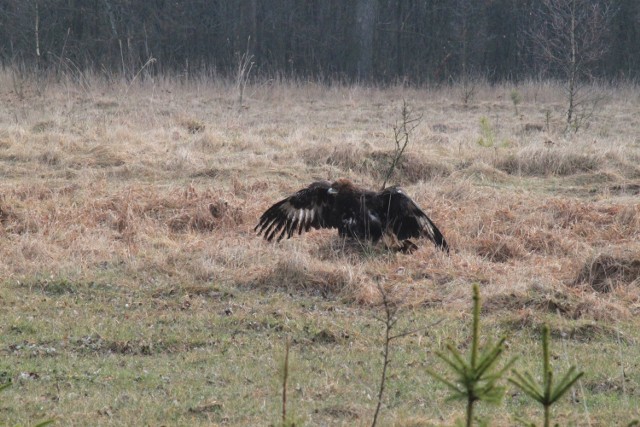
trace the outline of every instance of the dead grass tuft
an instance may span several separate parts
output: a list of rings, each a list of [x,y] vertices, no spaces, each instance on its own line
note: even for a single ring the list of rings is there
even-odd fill
[[[366,144],[362,147],[350,145],[342,145],[334,147],[330,152],[328,148],[316,147],[302,150],[301,155],[305,162],[311,166],[320,166],[324,164],[330,165],[338,168],[347,174],[356,174],[368,176],[376,181],[381,181],[388,169],[394,156],[393,152],[384,150],[372,151]],[[404,184],[412,184],[424,180],[429,180],[440,177],[447,177],[452,173],[453,167],[448,163],[426,158],[422,155],[406,151],[396,168],[393,180]]]
[[[402,158],[396,173],[396,178],[401,182],[411,184],[421,181],[429,181],[438,178],[448,177],[453,172],[453,167],[449,164],[438,160],[426,159],[423,157],[415,154],[411,154]],[[391,157],[391,153],[386,153],[387,160]],[[388,164],[389,160],[382,162]]]
[[[622,196],[627,195],[632,196],[636,196],[640,194],[640,183],[629,183],[627,184],[617,184],[610,187],[609,190],[613,194]]]
[[[366,152],[364,149],[351,145],[342,145],[334,147],[331,153],[326,158],[325,163],[339,168],[344,171],[350,171],[365,172],[371,169],[373,165],[367,163]],[[324,157],[322,152],[319,152],[315,157],[319,156]]]
[[[2,230],[7,233],[19,234],[30,233],[36,233],[39,228],[38,222],[36,219],[22,211],[13,208],[5,203],[0,203],[0,225],[2,226]]]
[[[40,121],[33,125],[31,129],[33,133],[42,133],[53,130],[56,127],[55,122],[51,121],[52,120],[48,120],[46,121]]]
[[[596,291],[602,293],[609,293],[620,287],[627,287],[633,285],[640,285],[640,252],[625,251],[614,253],[601,253],[586,261],[580,270],[573,285],[586,284]]]
[[[544,130],[544,126],[543,124],[535,123],[525,123],[521,129],[521,133],[527,134],[530,133],[542,132]]]
[[[480,161],[465,165],[463,168],[452,173],[452,178],[460,179],[465,178],[471,178],[475,181],[483,183],[485,182],[494,183],[507,183],[512,179],[508,174],[501,170],[497,169],[486,163]]]
[[[232,207],[225,200],[219,199],[208,203],[201,200],[191,201],[182,209],[183,211],[168,220],[167,224],[170,230],[174,232],[183,232],[189,230],[202,232],[211,231],[220,226],[228,226],[232,227],[243,222],[242,213],[241,209],[236,207]]]
[[[491,262],[496,262],[503,263],[513,259],[521,258],[526,254],[519,242],[514,237],[497,235],[495,236],[489,236],[476,239],[476,252],[478,255]]]
[[[56,151],[50,150],[46,150],[41,154],[37,157],[40,162],[46,165],[51,166],[55,166],[61,163],[61,158],[60,154]]]
[[[203,133],[206,127],[205,124],[200,121],[196,119],[190,118],[184,118],[179,121],[179,125],[185,129],[191,134]]]
[[[636,226],[638,221],[637,207],[620,204],[605,204],[577,201],[569,199],[551,199],[542,209],[552,216],[555,227],[563,229],[571,233],[574,238],[579,237],[590,243],[606,241],[610,243],[621,242],[638,233]]]
[[[523,149],[514,154],[511,154],[496,161],[496,167],[505,172],[512,175],[535,176],[547,176],[551,175],[566,176],[583,172],[591,172],[599,170],[603,165],[603,161],[602,156],[590,153],[586,153],[571,149],[557,150],[548,148],[531,146]]]
[[[6,206],[0,205],[0,225],[1,223],[5,227],[7,223],[15,221],[16,217],[16,215],[10,207]]]
[[[431,124],[431,129],[433,132],[442,133],[448,133],[450,132],[459,130],[459,127],[446,124],[442,123],[436,123],[432,125]]]
[[[400,161],[394,174],[394,179],[399,182],[410,184],[416,183],[423,180],[427,181],[435,178],[446,177],[452,173],[453,169],[451,165],[447,163],[430,159],[425,159],[422,155],[410,152],[404,154]],[[384,151],[377,151],[370,154],[374,173],[373,176],[377,179],[381,179],[388,169],[394,156],[394,152]]]
[[[120,154],[116,154],[112,149],[104,145],[98,145],[90,149],[74,156],[69,161],[69,166],[76,168],[82,168],[99,167],[104,168],[121,166],[125,164],[125,160]]]
[[[159,194],[153,190],[142,188],[130,188],[106,200],[93,203],[90,208],[94,215],[96,223],[103,223],[120,233],[124,237],[130,237],[147,221],[164,224],[173,232],[184,232],[189,231],[208,232],[220,227],[234,227],[243,223],[244,219],[242,209],[229,203],[222,196],[216,195],[211,190],[199,191],[193,186],[189,186],[183,189],[176,190],[168,194]]]
[[[640,205],[630,205],[621,207],[616,216],[617,223],[621,226],[630,231],[636,230],[640,231]]]

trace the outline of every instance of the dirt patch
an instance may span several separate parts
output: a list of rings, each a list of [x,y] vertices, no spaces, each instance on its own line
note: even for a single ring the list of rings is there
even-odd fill
[[[325,328],[316,333],[312,333],[311,342],[318,344],[336,344],[343,343],[349,338],[349,334],[344,331],[340,332],[336,332]]]
[[[569,340],[586,343],[594,341],[615,341],[629,344],[630,340],[615,328],[590,320],[579,320],[567,322],[573,324],[560,326],[554,321],[550,329],[550,334],[552,338],[562,340]],[[543,325],[549,322],[544,318],[547,316],[537,313],[531,309],[522,309],[513,313],[509,318],[502,322],[508,328],[514,330],[528,330],[533,331],[540,336],[542,335]]]
[[[536,311],[542,312],[557,313],[566,317],[572,317],[578,303],[576,299],[564,293],[556,291],[538,295],[525,295],[512,293],[508,294],[501,294],[490,297],[483,303],[482,310],[483,313],[489,313],[497,311],[512,311],[531,308]]]
[[[637,387],[632,383],[631,378],[622,378],[619,377],[615,378],[596,379],[584,382],[584,387],[590,391],[597,394],[621,394],[626,393],[627,395],[634,394],[637,389]]]
[[[291,260],[283,260],[278,263],[275,268],[263,275],[246,283],[247,286],[253,287],[275,289],[285,289],[288,291],[301,291],[312,294],[324,296],[342,294],[350,285],[350,279],[348,275],[327,265],[315,266],[309,266],[301,261]]]
[[[359,412],[351,408],[339,405],[331,406],[316,410],[316,413],[323,414],[332,418],[343,420],[345,419],[354,420],[361,418]]]
[[[640,253],[634,252],[628,252],[617,254],[600,254],[591,259],[587,260],[579,272],[573,284],[576,285],[583,284],[587,284],[594,290],[601,293],[608,293],[621,286],[625,287],[634,284],[640,284]]]
[[[172,286],[154,291],[151,295],[153,298],[166,299],[172,299],[185,296],[195,296],[207,298],[217,301],[229,300],[234,298],[234,294],[221,291],[216,288],[209,285],[194,284],[178,286]]]
[[[437,123],[432,125],[431,126],[431,130],[434,132],[445,133],[454,132],[459,130],[459,127],[453,127],[449,125],[441,123]]]
[[[482,313],[504,312],[523,313],[516,319],[511,319],[514,326],[518,324],[525,326],[536,322],[534,313],[553,313],[568,319],[616,320],[625,317],[629,314],[618,306],[593,296],[575,292],[570,288],[562,286],[555,289],[533,286],[526,294],[516,293],[510,293],[500,294],[489,297],[483,302]],[[582,335],[586,336],[589,332],[581,331],[572,331],[573,336]]]
[[[53,357],[59,355],[56,349],[52,343],[45,342],[41,342],[37,343],[26,341],[22,341],[24,342],[9,345],[7,349],[10,353],[23,357],[25,356],[38,358],[45,357]]]
[[[208,343],[202,342],[183,342],[153,341],[109,340],[105,339],[96,333],[92,335],[84,336],[70,341],[69,346],[72,351],[83,354],[88,353],[113,354],[126,355],[142,355],[147,356],[162,353],[172,353],[184,351],[189,351],[196,348],[206,347]]]
[[[521,134],[525,134],[541,132],[543,131],[545,127],[543,124],[533,123],[525,123],[522,128],[520,132]]]
[[[366,241],[362,242],[351,239],[345,239],[341,237],[333,235],[332,238],[327,239],[317,246],[317,253],[315,254],[321,261],[336,262],[347,262],[353,265],[358,265],[372,259],[379,259],[386,262],[393,253],[391,249],[387,248],[383,242],[372,242]]]
[[[552,328],[550,334],[552,337],[562,339],[569,339],[580,342],[588,342],[605,339],[615,340],[619,340],[628,344],[628,340],[613,328],[605,325],[590,322],[569,327]]]
[[[188,412],[193,414],[202,415],[214,414],[218,414],[222,413],[223,408],[222,404],[216,401],[210,401],[188,409]]]
[[[78,286],[75,284],[62,279],[60,280],[50,280],[38,281],[36,285],[45,295],[52,296],[72,295],[78,293]]]
[[[628,184],[624,184],[614,185],[609,188],[610,192],[615,195],[640,195],[640,183],[630,183]]]

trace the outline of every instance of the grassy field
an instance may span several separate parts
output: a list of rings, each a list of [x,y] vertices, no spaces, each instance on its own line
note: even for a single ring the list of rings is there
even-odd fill
[[[29,425],[52,417],[58,425],[279,425],[285,340],[291,339],[288,409],[303,425],[371,425],[382,364],[383,331],[379,287],[401,306],[396,331],[418,331],[395,341],[380,425],[409,426],[450,425],[463,415],[464,404],[446,401],[448,391],[426,374],[425,367],[445,372],[434,353],[453,341],[463,350],[469,346],[472,284],[479,283],[483,300],[482,331],[488,340],[507,335],[507,357],[518,356],[517,369],[540,372],[540,328],[545,321],[551,325],[553,366],[562,372],[575,363],[586,375],[555,409],[554,418],[563,425],[622,426],[640,415],[640,91],[637,87],[599,89],[603,98],[592,120],[577,133],[565,133],[562,88],[550,83],[529,83],[518,86],[478,86],[471,103],[463,105],[461,88],[449,87],[427,89],[320,86],[313,83],[265,82],[246,88],[242,107],[235,86],[219,82],[166,80],[108,84],[97,79],[36,83],[0,73],[0,381],[14,384],[0,394],[0,424]],[[421,121],[391,182],[402,185],[441,229],[453,250],[448,258],[425,240],[413,255],[390,253],[379,247],[359,247],[343,242],[334,231],[315,231],[278,244],[267,244],[252,231],[258,217],[273,202],[317,179],[348,177],[365,187],[379,187],[394,147],[393,132],[404,99]],[[511,385],[500,407],[479,405],[479,412],[497,426],[514,425],[516,415],[540,422],[541,410]],[[515,89],[522,100],[516,114],[511,95]]]

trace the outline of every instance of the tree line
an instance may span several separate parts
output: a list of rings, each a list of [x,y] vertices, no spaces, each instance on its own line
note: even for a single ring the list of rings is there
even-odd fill
[[[242,57],[251,61],[253,74],[322,80],[428,83],[459,81],[480,76],[493,82],[518,81],[529,78],[567,78],[566,64],[578,61],[582,68],[578,79],[637,80],[640,75],[640,1],[633,0],[235,0],[0,0],[0,59],[2,66],[54,71],[89,70],[115,75],[131,76],[151,61],[145,72],[189,74],[204,71],[224,76],[235,75]]]

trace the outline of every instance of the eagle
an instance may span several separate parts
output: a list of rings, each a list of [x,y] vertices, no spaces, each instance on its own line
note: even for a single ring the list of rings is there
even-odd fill
[[[378,192],[360,188],[347,179],[341,178],[332,183],[328,181],[318,181],[274,204],[264,212],[254,230],[268,241],[275,239],[279,242],[285,237],[290,238],[295,234],[301,234],[313,228],[336,228],[340,236],[362,241],[376,242],[382,240],[390,248],[410,253],[417,249],[417,245],[408,239],[413,238],[425,237],[432,241],[439,250],[449,253],[449,247],[441,232],[420,207],[398,186],[388,187]]]

